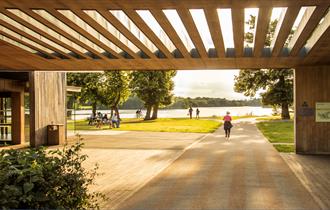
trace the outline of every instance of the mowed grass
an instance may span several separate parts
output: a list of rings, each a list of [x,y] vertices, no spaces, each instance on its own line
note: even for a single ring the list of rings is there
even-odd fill
[[[273,146],[275,147],[278,152],[288,153],[292,153],[295,152],[295,148],[293,144],[292,145],[282,144],[274,144]]]
[[[162,118],[155,120],[145,121],[141,119],[124,119],[121,121],[120,128],[112,128],[113,130],[130,131],[143,131],[164,132],[176,132],[199,133],[210,133],[215,131],[222,123],[219,121],[211,119],[198,119],[200,120],[195,119],[177,118]],[[109,130],[109,125],[104,125],[99,128],[95,126],[88,125],[88,121],[83,120],[76,121],[76,130]],[[74,130],[73,122],[69,120],[68,125],[68,130]]]
[[[281,121],[276,120],[272,121],[268,121],[256,123],[258,128],[271,143],[293,143],[294,141],[293,125],[293,121]]]
[[[280,152],[284,152],[287,153],[296,151],[295,150],[294,145],[294,134],[293,121],[270,120],[271,121],[266,121],[257,123],[258,128],[269,141],[269,142],[274,143],[276,143],[272,145]]]

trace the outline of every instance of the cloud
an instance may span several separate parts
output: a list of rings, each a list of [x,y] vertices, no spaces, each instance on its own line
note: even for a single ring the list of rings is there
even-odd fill
[[[191,71],[179,71],[174,79],[175,85],[174,92],[176,96],[193,97],[215,97],[231,99],[244,99],[248,98],[242,94],[234,92],[233,88],[234,86],[234,76],[239,74],[239,70],[195,70]]]

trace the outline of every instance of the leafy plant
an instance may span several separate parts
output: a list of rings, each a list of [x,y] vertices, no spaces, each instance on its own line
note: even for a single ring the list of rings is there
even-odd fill
[[[88,187],[94,184],[94,180],[97,175],[98,166],[96,164],[93,170],[89,171],[82,167],[82,163],[86,160],[87,156],[80,154],[82,146],[81,142],[69,147],[65,146],[63,149],[51,150],[47,150],[43,147],[37,149],[33,148],[24,150],[4,150],[0,151],[0,206],[5,209],[38,209],[42,208],[61,209],[78,209],[99,208],[98,200],[102,198],[105,198],[103,194],[95,192],[89,192]]]

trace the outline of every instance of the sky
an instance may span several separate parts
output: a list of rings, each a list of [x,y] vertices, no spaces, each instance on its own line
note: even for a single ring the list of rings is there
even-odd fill
[[[231,99],[249,99],[249,97],[245,97],[243,94],[234,92],[233,88],[234,86],[234,76],[239,74],[239,70],[182,70],[177,72],[177,74],[174,79],[175,86],[174,91],[175,96],[192,97],[190,98],[201,97],[210,97]]]

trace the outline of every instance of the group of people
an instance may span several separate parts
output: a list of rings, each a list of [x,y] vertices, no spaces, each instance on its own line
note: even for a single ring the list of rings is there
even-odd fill
[[[193,109],[190,105],[188,112],[188,116],[189,114],[190,119],[192,119],[193,113]],[[200,111],[197,107],[196,112],[196,119],[200,119],[199,118]]]
[[[97,128],[101,128],[101,126],[105,124],[109,124],[109,128],[119,128],[120,124],[120,119],[117,113],[116,112],[112,115],[113,116],[108,118],[108,115],[106,114],[103,115],[101,112],[98,112],[98,113],[94,115],[92,112],[91,116],[88,119],[88,125],[93,125],[95,124]]]

